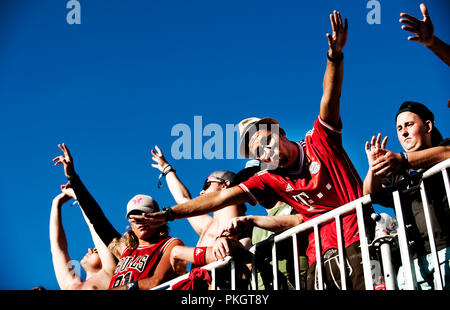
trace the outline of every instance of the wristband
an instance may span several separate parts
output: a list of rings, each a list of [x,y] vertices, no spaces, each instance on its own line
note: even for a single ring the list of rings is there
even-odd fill
[[[194,250],[194,265],[197,266],[204,266],[206,263],[206,251],[207,247],[195,247]]]
[[[131,291],[139,290],[138,281],[139,280],[135,280],[135,281],[130,282],[126,284],[126,290],[133,290]]]
[[[328,50],[327,52],[327,56],[328,60],[335,64],[339,64],[343,59],[344,58],[344,54],[342,53],[336,57],[330,57],[328,53]]]
[[[162,185],[161,179],[166,176],[169,172],[173,171],[173,172],[177,171],[170,165],[167,165],[163,170],[161,174],[159,175],[158,182],[158,187],[159,189]]]
[[[402,162],[402,168],[407,169],[408,167],[408,154],[405,152],[400,152],[400,154]]]
[[[164,216],[165,214],[166,221],[173,221],[175,218],[175,214],[171,207],[165,207],[167,208],[163,208]]]

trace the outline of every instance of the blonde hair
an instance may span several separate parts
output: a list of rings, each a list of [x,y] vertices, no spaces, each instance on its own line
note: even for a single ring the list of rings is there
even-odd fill
[[[118,245],[121,244],[125,245],[128,249],[135,250],[139,245],[139,239],[133,231],[129,228],[124,234],[124,235],[119,238],[114,238],[110,244],[109,243],[108,248],[112,253],[113,255],[119,258],[121,257],[122,253],[118,253],[118,249],[119,249]],[[150,241],[156,242],[162,239],[163,237],[168,236],[169,232],[169,226],[165,225],[160,226],[150,238]]]

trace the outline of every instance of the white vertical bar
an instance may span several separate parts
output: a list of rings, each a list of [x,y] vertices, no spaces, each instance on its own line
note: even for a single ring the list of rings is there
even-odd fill
[[[278,290],[278,265],[276,248],[276,244],[277,243],[273,242],[272,249],[272,262],[273,280],[273,290]]]
[[[236,290],[236,268],[234,259],[232,259],[231,262],[231,288],[232,290]]]
[[[384,277],[385,282],[386,290],[394,290],[395,288],[395,276],[393,266],[392,264],[391,247],[389,243],[383,243],[380,247]]]
[[[216,290],[216,268],[212,268],[211,273],[212,277],[212,281],[211,286],[212,286],[212,290]]]
[[[406,289],[410,290],[414,290],[416,285],[416,280],[415,273],[412,272],[412,264],[409,252],[408,246],[408,242],[406,236],[406,232],[401,205],[400,196],[398,191],[395,191],[392,193],[393,197],[395,210],[398,226],[397,232],[398,234],[399,246],[403,268],[405,273]]]
[[[339,262],[340,275],[341,283],[341,287],[342,291],[347,289],[346,282],[345,263],[345,259],[343,245],[342,237],[341,220],[339,215],[338,214],[335,218],[336,226],[336,233],[338,246]]]
[[[449,178],[448,174],[447,169],[443,169],[442,172],[444,183],[446,191],[447,200],[450,201],[450,185]],[[450,208],[450,203],[449,206]]]
[[[323,290],[324,289],[323,284],[322,263],[322,257],[320,248],[320,236],[319,231],[317,223],[314,227],[315,249],[316,247],[316,269],[318,277],[318,278],[319,279],[314,279],[314,284],[316,280],[318,281],[318,286],[319,290]]]
[[[433,230],[428,202],[423,181],[421,181],[420,189],[425,219],[429,240],[432,257],[434,268],[434,276],[438,291],[443,289],[441,272],[440,269],[439,261],[436,249]]]
[[[360,201],[356,206],[356,210],[358,225],[360,240],[361,254],[362,258],[365,286],[366,290],[373,290],[372,276],[371,271],[370,257],[368,247],[368,242],[366,234],[364,219],[362,204]]]
[[[295,286],[296,290],[300,290],[300,274],[299,259],[298,242],[297,238],[297,234],[293,234],[292,236],[293,248],[293,254],[294,268]]]
[[[255,252],[253,253],[252,260],[252,267],[251,284],[252,290],[258,290],[258,279],[256,263],[256,256],[258,253],[258,248],[259,247],[255,246]]]

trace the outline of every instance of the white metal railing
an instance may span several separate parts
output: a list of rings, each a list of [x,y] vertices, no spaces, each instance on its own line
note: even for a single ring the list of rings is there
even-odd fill
[[[279,289],[276,245],[280,242],[288,239],[292,239],[295,285],[295,289],[300,290],[300,277],[299,254],[297,239],[299,234],[314,231],[316,251],[318,281],[319,289],[323,289],[322,254],[320,248],[320,241],[319,226],[335,220],[337,238],[340,275],[342,289],[347,289],[345,263],[341,224],[341,217],[356,211],[360,238],[360,244],[365,286],[365,290],[373,290],[374,286],[369,247],[374,245],[369,243],[363,211],[372,205],[371,195],[366,195],[342,206],[285,231],[275,235],[248,248],[249,252],[253,254],[251,279],[250,283],[253,290],[257,289],[256,255],[264,255],[257,251],[262,243],[272,242],[272,250],[270,255],[272,256],[273,287],[274,291]],[[450,197],[450,184],[447,170],[450,166],[450,158],[426,170],[420,182],[420,188],[431,251],[437,289],[443,289],[442,277],[439,266],[439,258],[437,254],[427,197],[423,180],[437,174],[442,173],[447,197]],[[402,265],[405,271],[406,289],[417,289],[417,284],[408,245],[399,190],[393,190],[392,192],[396,216],[398,224],[397,239]],[[392,263],[390,243],[394,238],[388,236],[378,243],[380,250],[386,289],[391,290],[396,289],[394,270]],[[201,267],[211,272],[211,289],[216,289],[216,270],[230,265],[230,276],[231,290],[236,290],[236,266],[233,257],[228,256],[222,261],[218,261]],[[187,278],[190,274],[186,274],[159,285],[153,290],[171,289],[172,285]]]

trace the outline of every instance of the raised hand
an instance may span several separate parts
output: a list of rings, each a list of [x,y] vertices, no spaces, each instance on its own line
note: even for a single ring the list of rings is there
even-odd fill
[[[425,4],[420,4],[420,9],[424,19],[420,20],[406,13],[401,13],[400,16],[403,17],[399,21],[404,24],[401,28],[415,35],[416,36],[409,36],[407,40],[416,41],[423,44],[428,47],[433,44],[434,32],[434,28],[432,22]]]
[[[162,152],[159,148],[158,146],[155,146],[156,153],[153,149],[151,150],[152,158],[156,163],[157,164],[152,164],[152,167],[159,169],[162,173],[163,169],[169,165],[164,156]]]
[[[347,17],[345,20],[345,25],[342,21],[341,15],[338,11],[334,11],[333,14],[330,14],[330,18],[332,29],[332,34],[327,33],[328,42],[330,49],[329,53],[330,57],[335,57],[341,54],[345,46],[347,40],[348,24]]]
[[[68,197],[76,200],[77,199],[73,189],[72,188],[70,184],[71,183],[66,183],[68,184],[61,185],[60,187],[63,194]]]
[[[386,136],[381,143],[381,133],[380,133],[376,136],[378,137],[373,136],[370,143],[367,141],[365,145],[365,149],[368,160],[369,165],[369,169],[372,169],[372,166],[376,159],[377,159],[382,156],[387,152],[386,147],[388,137]]]
[[[64,155],[56,156],[53,160],[55,166],[62,164],[64,167],[64,169],[66,177],[70,177],[75,175],[75,171],[73,163],[73,160],[68,148],[67,148],[65,144],[64,143],[62,144],[58,144],[58,147],[63,151]]]

